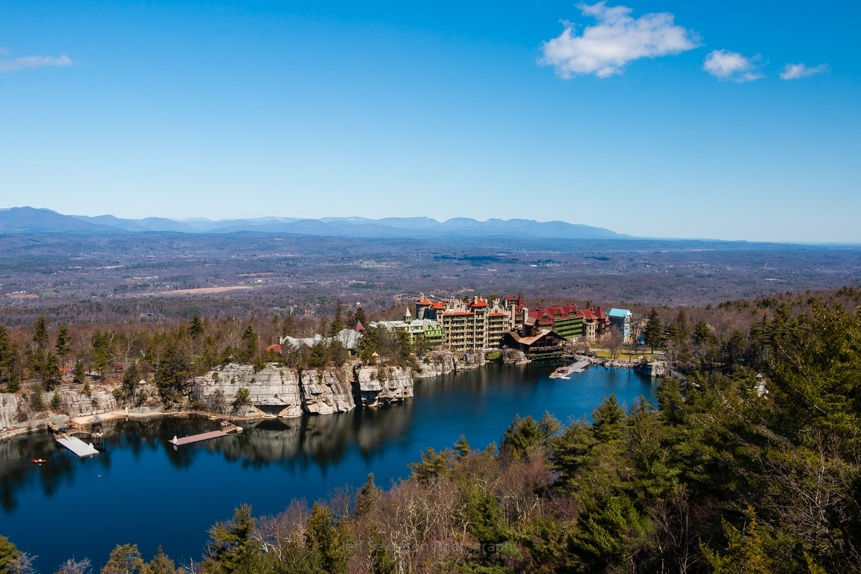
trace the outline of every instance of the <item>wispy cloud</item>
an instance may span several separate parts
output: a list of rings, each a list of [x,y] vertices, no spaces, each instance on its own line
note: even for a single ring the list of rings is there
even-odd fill
[[[827,64],[823,64],[813,67],[809,67],[802,63],[796,64],[786,64],[780,75],[781,79],[788,80],[798,79],[821,73],[825,73],[829,70],[829,66]]]
[[[7,72],[44,67],[62,67],[72,65],[72,61],[67,55],[62,55],[58,57],[44,56],[30,56],[14,58],[0,58],[0,72]]]
[[[539,64],[553,66],[560,77],[567,78],[583,74],[593,74],[601,78],[622,74],[626,65],[634,60],[677,54],[699,46],[699,38],[697,34],[675,24],[673,13],[649,13],[635,19],[631,15],[632,9],[624,6],[607,7],[605,0],[591,5],[581,3],[577,5],[583,15],[592,17],[598,21],[596,25],[585,27],[579,37],[572,22],[564,22],[564,30],[561,35],[543,43],[543,57],[539,60]]]
[[[758,71],[754,61],[757,57],[752,59],[744,56],[739,53],[722,50],[714,50],[706,56],[703,68],[704,70],[720,80],[728,80],[738,82],[744,82],[756,80],[765,76]]]

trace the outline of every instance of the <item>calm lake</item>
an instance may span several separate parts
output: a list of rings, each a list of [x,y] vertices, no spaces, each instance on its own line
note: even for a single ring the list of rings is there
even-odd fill
[[[201,417],[156,419],[149,421],[119,421],[106,427],[100,455],[82,460],[56,445],[45,431],[0,442],[0,533],[10,538],[20,549],[37,555],[36,568],[51,573],[67,558],[90,558],[100,568],[116,544],[136,543],[147,561],[152,558],[159,543],[177,563],[201,558],[211,524],[230,518],[236,505],[250,502],[256,515],[273,514],[285,509],[293,498],[321,499],[343,485],[361,486],[372,472],[381,487],[409,474],[408,463],[418,460],[423,448],[451,446],[462,433],[475,449],[499,441],[516,414],[538,418],[547,410],[563,422],[587,416],[611,393],[629,408],[640,395],[653,402],[657,384],[628,370],[590,369],[567,380],[550,380],[551,367],[530,365],[521,367],[498,366],[416,382],[414,399],[402,405],[373,410],[356,409],[350,413],[248,423],[244,433],[177,448],[168,443],[169,438],[217,429],[217,423]],[[40,467],[29,462],[36,457],[48,460]]]

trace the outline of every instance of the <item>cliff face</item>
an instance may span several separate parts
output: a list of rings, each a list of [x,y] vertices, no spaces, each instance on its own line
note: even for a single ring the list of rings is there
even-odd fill
[[[58,391],[61,397],[61,405],[60,410],[72,417],[93,415],[119,409],[120,407],[111,392],[103,389],[95,389],[88,396],[74,389],[63,389]]]
[[[299,371],[271,364],[256,373],[253,366],[232,363],[193,379],[190,399],[208,410],[245,416],[274,415],[285,418],[298,417],[304,413],[319,414],[330,414],[350,411],[356,407],[356,398],[361,397],[361,406],[370,407],[399,402],[413,397],[413,380],[410,370],[396,367],[347,367],[332,369]],[[49,422],[67,421],[69,417],[88,416],[121,409],[110,387],[97,387],[88,395],[82,394],[78,388],[64,386],[57,389],[60,397],[59,415],[47,409],[39,412],[32,411],[28,394],[0,394],[0,430],[43,427]],[[129,412],[156,413],[163,411],[154,384],[141,381],[137,388],[138,396],[150,397],[136,406],[128,405]],[[240,388],[249,391],[247,404],[234,406]],[[44,392],[43,401],[48,402],[52,396]]]
[[[486,365],[485,355],[482,351],[468,352],[459,357],[450,351],[434,351],[427,354],[419,364],[420,370],[416,375],[417,378],[428,378],[477,368]]]
[[[250,403],[258,409],[243,408],[240,414],[252,414],[257,410],[283,417],[299,417],[305,412],[316,414],[330,414],[338,412],[346,412],[355,408],[352,387],[352,373],[345,369],[315,371],[309,370],[299,371],[270,364],[256,373],[252,366],[231,363],[204,376],[194,378],[192,396],[193,400],[204,402],[210,410],[219,411],[232,410],[235,398],[240,389],[248,389]]]
[[[398,367],[360,367],[355,369],[355,374],[363,407],[374,407],[403,401],[408,398],[412,398],[414,388],[411,370]]]
[[[12,426],[16,426],[18,415],[20,397],[18,395],[6,393],[2,393],[0,396],[0,430],[4,430]]]
[[[303,409],[307,412],[317,414],[330,414],[338,412],[345,412],[355,408],[352,389],[352,374],[344,369],[319,371],[313,370],[302,371],[300,378],[302,393]]]
[[[94,389],[88,396],[73,388],[58,388],[57,392],[60,397],[59,414],[47,408],[37,412],[31,407],[29,395],[0,394],[0,431],[15,427],[20,428],[36,428],[45,426],[49,422],[63,422],[68,421],[70,417],[93,415],[119,409],[117,402],[110,390],[104,388]],[[43,393],[43,401],[48,402],[52,397],[53,393]]]

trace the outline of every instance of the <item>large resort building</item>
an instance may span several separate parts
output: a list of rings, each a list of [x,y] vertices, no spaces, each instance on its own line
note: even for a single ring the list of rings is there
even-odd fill
[[[460,352],[499,348],[506,333],[515,327],[517,310],[516,305],[507,303],[497,299],[488,302],[477,296],[464,301],[453,297],[445,301],[431,301],[422,293],[416,303],[416,316],[420,319],[429,319],[440,323],[445,336],[444,346],[451,351]]]
[[[604,334],[611,324],[610,319],[600,309],[581,309],[574,305],[566,305],[541,308],[531,311],[524,306],[522,297],[495,298],[486,300],[479,296],[463,299],[431,300],[423,292],[415,303],[415,317],[407,308],[403,321],[384,321],[373,324],[393,330],[405,330],[414,344],[420,337],[429,348],[443,348],[455,352],[467,352],[500,348],[506,340],[506,335],[517,329],[533,332],[540,330],[552,331],[563,340],[578,340],[594,341]]]

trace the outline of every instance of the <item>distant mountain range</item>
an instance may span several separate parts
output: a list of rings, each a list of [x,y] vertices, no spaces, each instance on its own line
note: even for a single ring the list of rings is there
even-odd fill
[[[520,219],[479,221],[467,218],[455,218],[442,222],[426,217],[370,219],[356,217],[311,219],[281,218],[272,217],[213,221],[205,219],[174,220],[165,218],[123,219],[111,215],[91,216],[64,215],[51,210],[28,207],[0,209],[0,234],[27,233],[59,233],[104,234],[153,232],[209,233],[251,232],[361,238],[413,238],[502,236],[512,238],[575,239],[621,239],[630,237],[602,228],[559,221],[542,222]]]

